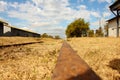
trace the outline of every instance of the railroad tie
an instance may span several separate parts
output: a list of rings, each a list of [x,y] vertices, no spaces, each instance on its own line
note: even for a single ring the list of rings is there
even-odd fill
[[[88,65],[85,61],[81,59],[79,55],[77,55],[77,54],[66,41],[64,41],[60,51],[60,53],[58,57],[57,63],[54,70],[53,71],[52,80],[101,80],[101,79]]]

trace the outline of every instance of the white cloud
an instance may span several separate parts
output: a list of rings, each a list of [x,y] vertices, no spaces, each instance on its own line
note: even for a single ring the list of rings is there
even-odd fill
[[[97,18],[101,17],[99,12],[91,11],[91,15]]]
[[[0,17],[0,21],[8,22],[3,18],[3,17]]]
[[[86,5],[81,5],[76,8],[78,8],[77,10],[67,6],[70,6],[70,4],[68,0],[32,0],[32,2],[31,2],[27,0],[26,2],[22,3],[16,3],[18,2],[10,3],[9,2],[8,6],[14,9],[7,10],[7,12],[8,16],[12,18],[16,18],[27,21],[30,27],[28,28],[34,30],[36,29],[36,31],[41,30],[38,32],[44,32],[54,34],[52,33],[63,35],[65,31],[65,27],[63,26],[58,25],[61,24],[62,21],[71,21],[75,19],[76,18],[83,18],[88,21],[89,20],[90,20],[91,15],[95,17],[100,17],[100,16],[99,12],[87,10],[87,9]],[[81,2],[84,0],[77,0]],[[104,15],[109,15],[105,13]],[[95,0],[91,0],[89,1],[93,1]],[[97,23],[92,24],[94,25]]]
[[[23,27],[20,29],[29,30],[27,31],[31,31],[33,30],[27,27]]]
[[[77,3],[83,2],[85,0],[77,0]]]
[[[1,16],[0,18],[1,22],[3,19]]]
[[[99,0],[97,1],[101,3],[102,2],[112,3],[111,2],[113,1],[111,0]]]
[[[89,25],[99,27],[100,20],[95,21],[93,22]]]
[[[42,21],[40,22],[33,22],[29,25],[36,27],[44,27],[49,26],[50,27],[54,25],[57,25],[59,23],[55,21],[48,21],[44,22]]]
[[[90,2],[94,2],[96,0],[89,0]]]
[[[0,12],[2,12],[6,10],[7,6],[7,2],[1,1],[0,2]]]
[[[45,3],[44,2],[44,0],[31,0],[37,5]]]
[[[83,10],[87,8],[86,5],[82,5],[78,6],[78,9]]]
[[[103,12],[103,17],[108,17],[112,14],[110,12]]]
[[[53,27],[45,29],[46,30],[46,34],[47,33],[54,36],[57,35],[61,35],[61,37],[65,37],[65,29],[67,28],[60,26],[56,27]]]
[[[8,4],[10,7],[17,8],[19,4],[18,2],[13,2],[15,3],[10,3]]]
[[[47,21],[51,21],[53,20],[59,22],[63,20],[70,20],[74,18],[79,18],[79,17],[87,19],[90,18],[90,14],[88,10],[86,10],[86,6],[85,5],[81,5],[79,10],[75,10],[70,8],[71,7],[67,7],[69,4],[67,0],[57,0],[55,1],[51,0],[47,1],[47,0],[42,1],[38,0],[33,0],[33,1],[36,5],[36,6],[33,4],[29,2],[23,3],[18,5],[17,8],[19,10],[12,10],[8,11],[8,15],[11,17],[22,19],[32,22],[32,23],[39,22],[39,24],[44,22],[43,21],[47,23]],[[16,7],[15,4],[15,2],[12,6],[14,5],[14,7]],[[43,6],[41,10],[41,5]],[[37,4],[39,3],[40,5]]]
[[[106,20],[103,18],[100,19],[96,21],[91,23],[90,25],[95,27],[95,29],[98,29],[98,27],[104,27],[105,23],[106,25]]]
[[[90,11],[84,10],[78,10],[80,11],[76,11],[74,15],[74,18],[84,18],[85,20],[89,20],[90,18]]]

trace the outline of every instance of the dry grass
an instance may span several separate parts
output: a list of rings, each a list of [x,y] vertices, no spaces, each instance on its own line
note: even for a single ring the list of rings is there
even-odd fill
[[[12,47],[3,49],[0,49],[0,80],[51,80],[52,70],[54,69],[59,51],[62,44],[62,40],[44,39],[42,39],[43,43],[39,43],[28,45],[16,47]],[[70,43],[73,48],[77,51],[81,58],[83,58],[91,67],[103,80],[120,80],[120,38],[73,38],[69,39],[68,43]],[[39,40],[38,38],[37,40]]]
[[[60,49],[62,42],[61,44],[61,40],[44,39],[43,38],[44,42],[45,43],[38,43],[24,46],[14,47],[2,49],[0,51],[0,80],[51,80],[51,77],[52,71],[54,68],[57,58],[59,49]]]
[[[104,80],[120,80],[120,38],[72,38],[68,40],[68,41],[74,49],[75,50],[77,51],[80,56],[81,57],[85,60],[98,75]]]

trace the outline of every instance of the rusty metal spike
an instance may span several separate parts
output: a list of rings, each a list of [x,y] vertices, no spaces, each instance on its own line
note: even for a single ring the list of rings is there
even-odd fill
[[[57,63],[54,70],[53,71],[52,80],[101,80],[100,77],[95,74],[95,73],[88,65],[85,61],[81,59],[79,55],[77,55],[77,54],[66,41],[64,41],[62,46],[60,52],[57,62]]]

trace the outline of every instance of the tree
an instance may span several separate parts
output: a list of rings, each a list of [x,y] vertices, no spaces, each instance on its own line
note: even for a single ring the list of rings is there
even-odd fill
[[[48,38],[48,34],[47,33],[43,33],[42,36],[42,38]]]
[[[105,37],[108,37],[108,25],[107,23],[104,27],[105,33]]]
[[[48,35],[48,38],[53,38],[53,36],[52,35]]]
[[[78,19],[74,21],[68,25],[66,30],[66,34],[68,38],[71,37],[76,37],[87,36],[87,32],[89,29],[89,22],[85,22],[84,19],[78,18],[80,19]]]
[[[94,37],[94,30],[88,30],[88,37]]]
[[[103,37],[103,32],[102,27],[98,27],[100,28],[96,30],[96,37]]]
[[[59,35],[57,35],[56,34],[55,39],[61,39]]]
[[[53,36],[51,35],[46,34],[48,33],[43,33],[41,37],[44,38],[53,38]]]

